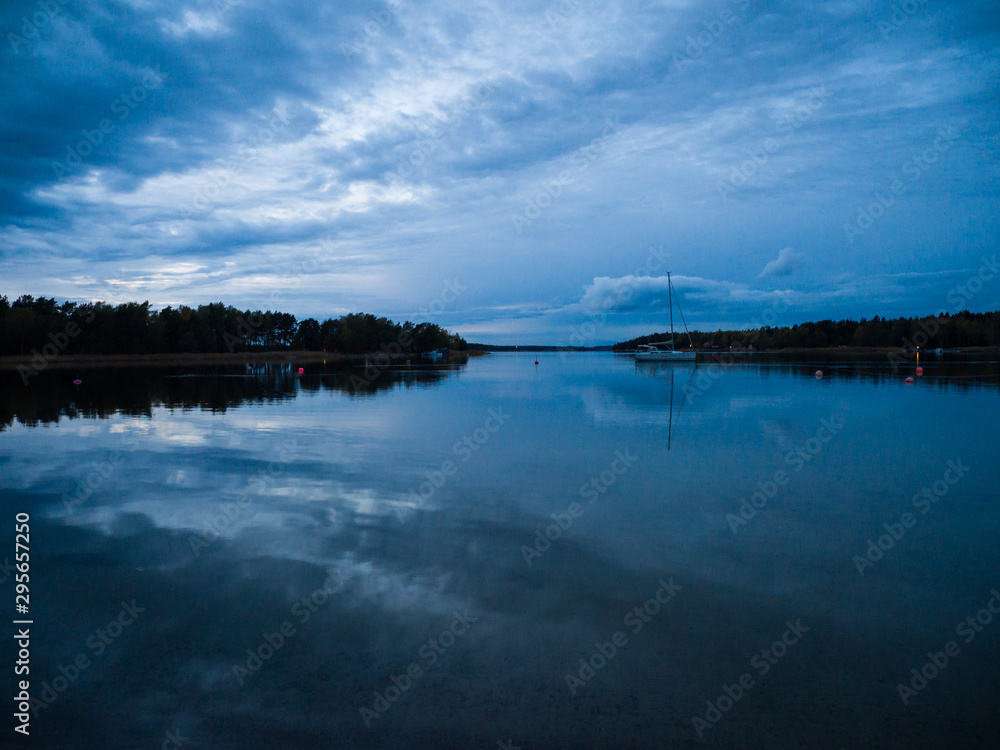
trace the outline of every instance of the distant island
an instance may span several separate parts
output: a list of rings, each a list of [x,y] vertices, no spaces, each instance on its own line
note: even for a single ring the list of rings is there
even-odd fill
[[[384,353],[391,357],[445,349],[464,351],[468,348],[465,340],[433,323],[400,323],[370,314],[356,313],[320,321],[314,318],[297,319],[293,314],[274,311],[242,310],[218,302],[191,308],[169,306],[156,312],[148,302],[130,302],[121,304],[58,302],[51,298],[23,295],[10,304],[6,296],[0,296],[0,356],[51,358],[58,354],[110,356],[120,355],[268,353],[292,350],[349,354]]]
[[[202,356],[222,361],[229,355],[275,356],[287,352],[306,352],[345,356],[386,355],[392,358],[447,349],[460,352],[621,352],[635,350],[638,345],[667,340],[670,333],[654,333],[611,345],[589,347],[549,345],[501,345],[466,342],[462,337],[430,322],[398,322],[371,314],[353,313],[321,321],[277,311],[241,310],[223,303],[151,309],[149,302],[128,302],[123,304],[58,302],[53,298],[24,295],[12,302],[0,295],[0,356],[9,361],[34,357],[49,360],[58,355],[109,357]],[[937,316],[808,322],[789,326],[743,330],[691,331],[691,340],[697,350],[771,350],[841,348],[896,348],[904,350],[943,348],[1000,347],[1000,312],[974,313],[965,311]],[[676,334],[679,349],[686,341],[686,334]]]
[[[841,348],[899,348],[904,350],[924,348],[1000,347],[1000,312],[975,313],[964,312],[934,316],[890,319],[876,316],[871,319],[809,322],[783,327],[766,326],[749,330],[691,331],[690,336],[695,348],[702,350],[763,350]],[[670,333],[654,333],[614,344],[611,351],[619,352],[632,350],[641,345],[669,339]],[[676,334],[678,349],[686,340],[687,334]]]

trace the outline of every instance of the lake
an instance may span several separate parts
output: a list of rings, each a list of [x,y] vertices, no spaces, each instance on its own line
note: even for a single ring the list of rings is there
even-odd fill
[[[24,386],[15,372],[0,373],[0,486],[8,529],[1,586],[14,598],[14,514],[30,515],[30,693],[34,703],[27,746],[50,748],[442,748],[795,747],[828,748],[995,747],[1000,689],[1000,481],[997,470],[1000,364],[971,357],[925,361],[922,378],[875,355],[823,359],[760,355],[725,364],[639,365],[619,354],[493,354],[456,366],[386,369],[370,382],[363,371],[290,364],[255,367],[51,369]],[[17,648],[9,636],[2,652],[10,699]]]

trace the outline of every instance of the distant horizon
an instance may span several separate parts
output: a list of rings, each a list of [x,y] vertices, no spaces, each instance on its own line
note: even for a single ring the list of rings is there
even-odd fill
[[[550,340],[530,341],[513,341],[471,340],[459,327],[447,325],[431,316],[424,318],[389,315],[367,310],[301,316],[291,312],[297,321],[313,318],[319,321],[336,318],[342,315],[361,314],[383,317],[398,323],[433,323],[465,339],[471,347],[473,343],[501,347],[560,347],[590,349],[609,347],[645,336],[670,333],[668,327],[645,329],[625,338],[601,341],[595,338],[581,344],[573,343],[569,340],[554,343]],[[963,309],[955,311],[942,309],[932,313],[888,316],[880,313],[855,317],[825,318],[806,320],[779,321],[774,323],[767,323],[762,320],[759,325],[747,325],[740,327],[726,327],[710,328],[691,326],[690,331],[704,334],[755,330],[765,325],[772,327],[792,327],[796,325],[813,324],[822,320],[842,321],[847,320],[856,322],[878,318],[883,320],[914,319],[924,319],[962,313],[981,315],[1000,312],[999,308],[992,310],[979,310]],[[111,305],[126,304],[142,304],[148,300],[83,300],[28,294],[35,299],[55,299],[57,303],[91,304],[102,303]],[[278,308],[245,308],[216,299],[210,302],[199,304],[221,304],[243,310],[256,310],[289,313],[289,310]],[[195,308],[199,305],[183,303],[158,306],[150,303],[150,310],[160,311],[167,307],[187,306]],[[10,304],[23,295],[19,294],[13,297],[8,293],[0,292],[0,297],[6,297]],[[675,319],[675,335],[684,335],[683,329]],[[577,334],[581,339],[587,331],[577,329]]]
[[[980,279],[985,275],[994,274],[980,284],[980,290],[989,287],[997,275],[993,268],[1000,270],[993,253],[993,258],[984,257],[979,269],[961,269],[951,275],[966,278],[951,285],[940,301],[951,304],[950,308],[942,304],[930,312],[914,313],[903,309],[899,300],[885,301],[881,309],[870,313],[824,316],[805,319],[793,314],[797,307],[791,301],[797,293],[788,292],[759,306],[743,305],[750,317],[738,321],[715,320],[688,326],[692,329],[708,332],[734,330],[752,330],[762,324],[791,326],[821,320],[869,320],[876,316],[891,319],[935,316],[966,311],[977,314],[994,312],[1000,309],[1000,283],[995,284],[997,301],[983,309],[974,304],[958,306],[962,303],[987,302],[994,297],[968,288],[969,279]],[[666,311],[611,310],[606,313],[592,311],[566,327],[534,331],[523,339],[524,345],[581,346],[608,346],[647,334],[648,329],[667,330]],[[120,304],[149,302],[151,309],[221,303],[242,309],[278,310],[292,313],[297,319],[333,317],[361,312],[400,321],[432,322],[466,338],[477,335],[478,325],[458,322],[456,314],[445,309],[434,313],[435,301],[427,308],[408,311],[378,312],[367,310],[351,310],[338,305],[319,312],[301,314],[279,306],[244,305],[213,298],[197,301],[169,301],[155,303],[148,299],[126,299],[120,295],[105,297],[74,297],[51,295],[32,295],[53,298],[59,302]],[[636,289],[642,284],[655,286],[661,279],[664,293],[667,280],[665,276],[626,280],[617,290],[602,290],[604,300],[621,294],[621,289]],[[599,331],[612,329],[622,332],[620,337],[586,337],[588,322]],[[11,291],[0,282],[0,294],[12,302],[26,292]],[[489,340],[481,336],[481,343],[506,346],[510,338],[495,339],[491,336]],[[675,315],[675,330],[681,330],[680,315]],[[563,339],[562,343],[550,344],[552,336]],[[275,298],[283,295],[273,293],[257,300]],[[653,300],[666,304],[665,295],[662,300],[654,293]],[[580,338],[586,339],[586,344],[573,343]],[[763,323],[772,315],[775,323]],[[678,275],[673,274],[675,289]],[[686,311],[689,303],[682,300]],[[706,315],[712,313],[699,308]],[[634,319],[625,323],[624,318]]]

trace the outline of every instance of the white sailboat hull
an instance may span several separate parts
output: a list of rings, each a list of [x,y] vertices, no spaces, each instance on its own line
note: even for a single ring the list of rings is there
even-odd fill
[[[696,353],[692,351],[664,351],[643,352],[637,352],[635,355],[635,361],[640,362],[644,361],[651,362],[671,362],[692,361],[696,361]]]

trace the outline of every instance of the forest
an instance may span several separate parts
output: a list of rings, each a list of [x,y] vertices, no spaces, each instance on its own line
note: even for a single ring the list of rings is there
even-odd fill
[[[871,319],[810,322],[781,327],[764,326],[758,329],[706,332],[692,331],[690,335],[696,349],[740,349],[771,350],[805,348],[854,347],[898,347],[904,349],[1000,346],[1000,312],[974,313],[964,311],[954,314],[943,314],[939,316],[889,319],[876,316]],[[668,333],[655,333],[613,345],[613,352],[635,349],[637,345],[670,339]],[[675,334],[678,348],[688,345],[686,334]]]
[[[59,353],[97,355],[177,353],[209,353],[299,350],[356,353],[374,352],[389,347],[392,352],[425,352],[443,348],[466,350],[466,341],[433,323],[400,323],[370,314],[355,313],[319,321],[313,318],[298,320],[292,314],[274,311],[242,310],[218,302],[194,307],[182,306],[153,310],[148,302],[130,302],[121,304],[58,302],[51,298],[24,295],[12,302],[0,295],[0,356],[46,354],[54,347]]]

